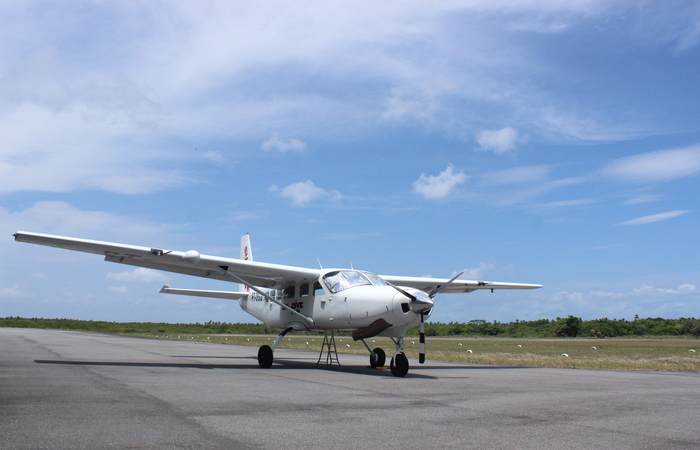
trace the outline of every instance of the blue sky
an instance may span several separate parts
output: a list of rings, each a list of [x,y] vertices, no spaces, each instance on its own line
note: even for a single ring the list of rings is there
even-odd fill
[[[582,1],[353,2],[47,2],[22,0],[0,4],[0,184],[0,316],[63,317],[94,320],[192,322],[254,320],[231,302],[158,295],[163,282],[182,288],[237,289],[234,285],[104,263],[99,257],[13,242],[11,234],[23,230],[237,257],[240,235],[250,232],[256,260],[309,267],[353,266],[382,274],[449,277],[465,269],[463,278],[544,284],[541,290],[439,296],[432,321],[540,319],[571,315],[592,318],[699,317],[700,298],[700,5],[694,1]]]

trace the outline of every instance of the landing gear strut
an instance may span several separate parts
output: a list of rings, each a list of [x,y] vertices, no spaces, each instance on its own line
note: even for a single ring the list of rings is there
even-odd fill
[[[259,348],[258,355],[258,360],[260,368],[271,368],[274,358],[273,352],[286,334],[294,329],[290,327],[281,332],[278,336],[274,342],[272,346],[264,345]]]
[[[365,346],[370,353],[370,366],[373,368],[385,367],[384,366],[386,359],[386,355],[383,349],[379,348],[371,349],[369,345],[365,340],[366,339],[361,339],[361,341]]]
[[[397,349],[390,363],[390,367],[392,374],[397,377],[404,377],[408,373],[409,367],[408,359],[405,355],[404,350],[404,339],[400,338],[396,339],[392,338],[394,342]]]

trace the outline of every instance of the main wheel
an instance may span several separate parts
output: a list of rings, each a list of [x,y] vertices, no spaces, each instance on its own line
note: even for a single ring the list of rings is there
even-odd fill
[[[381,348],[375,348],[370,356],[370,364],[372,368],[383,367],[385,363],[386,357],[384,350]]]
[[[258,357],[258,361],[261,368],[270,368],[273,362],[273,351],[270,346],[264,345],[259,348]]]
[[[390,366],[392,374],[397,377],[403,377],[407,374],[409,369],[409,365],[408,360],[404,353],[398,353],[391,361]]]

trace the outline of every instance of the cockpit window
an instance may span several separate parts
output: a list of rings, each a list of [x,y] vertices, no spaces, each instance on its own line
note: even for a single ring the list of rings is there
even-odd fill
[[[385,286],[387,285],[382,279],[375,275],[370,273],[351,270],[344,270],[342,271],[338,271],[330,272],[323,277],[324,281],[331,293],[336,293],[355,286],[368,285]]]
[[[382,279],[378,276],[372,273],[364,272],[363,271],[363,275],[368,278],[373,285],[378,286],[388,286],[388,284]]]

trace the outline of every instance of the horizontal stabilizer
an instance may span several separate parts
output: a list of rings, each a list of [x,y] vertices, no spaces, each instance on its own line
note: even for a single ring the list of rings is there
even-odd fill
[[[245,292],[214,291],[204,290],[197,290],[175,289],[172,288],[168,285],[164,285],[160,292],[161,293],[192,296],[201,297],[207,297],[223,299],[236,300],[247,297],[249,294]]]

